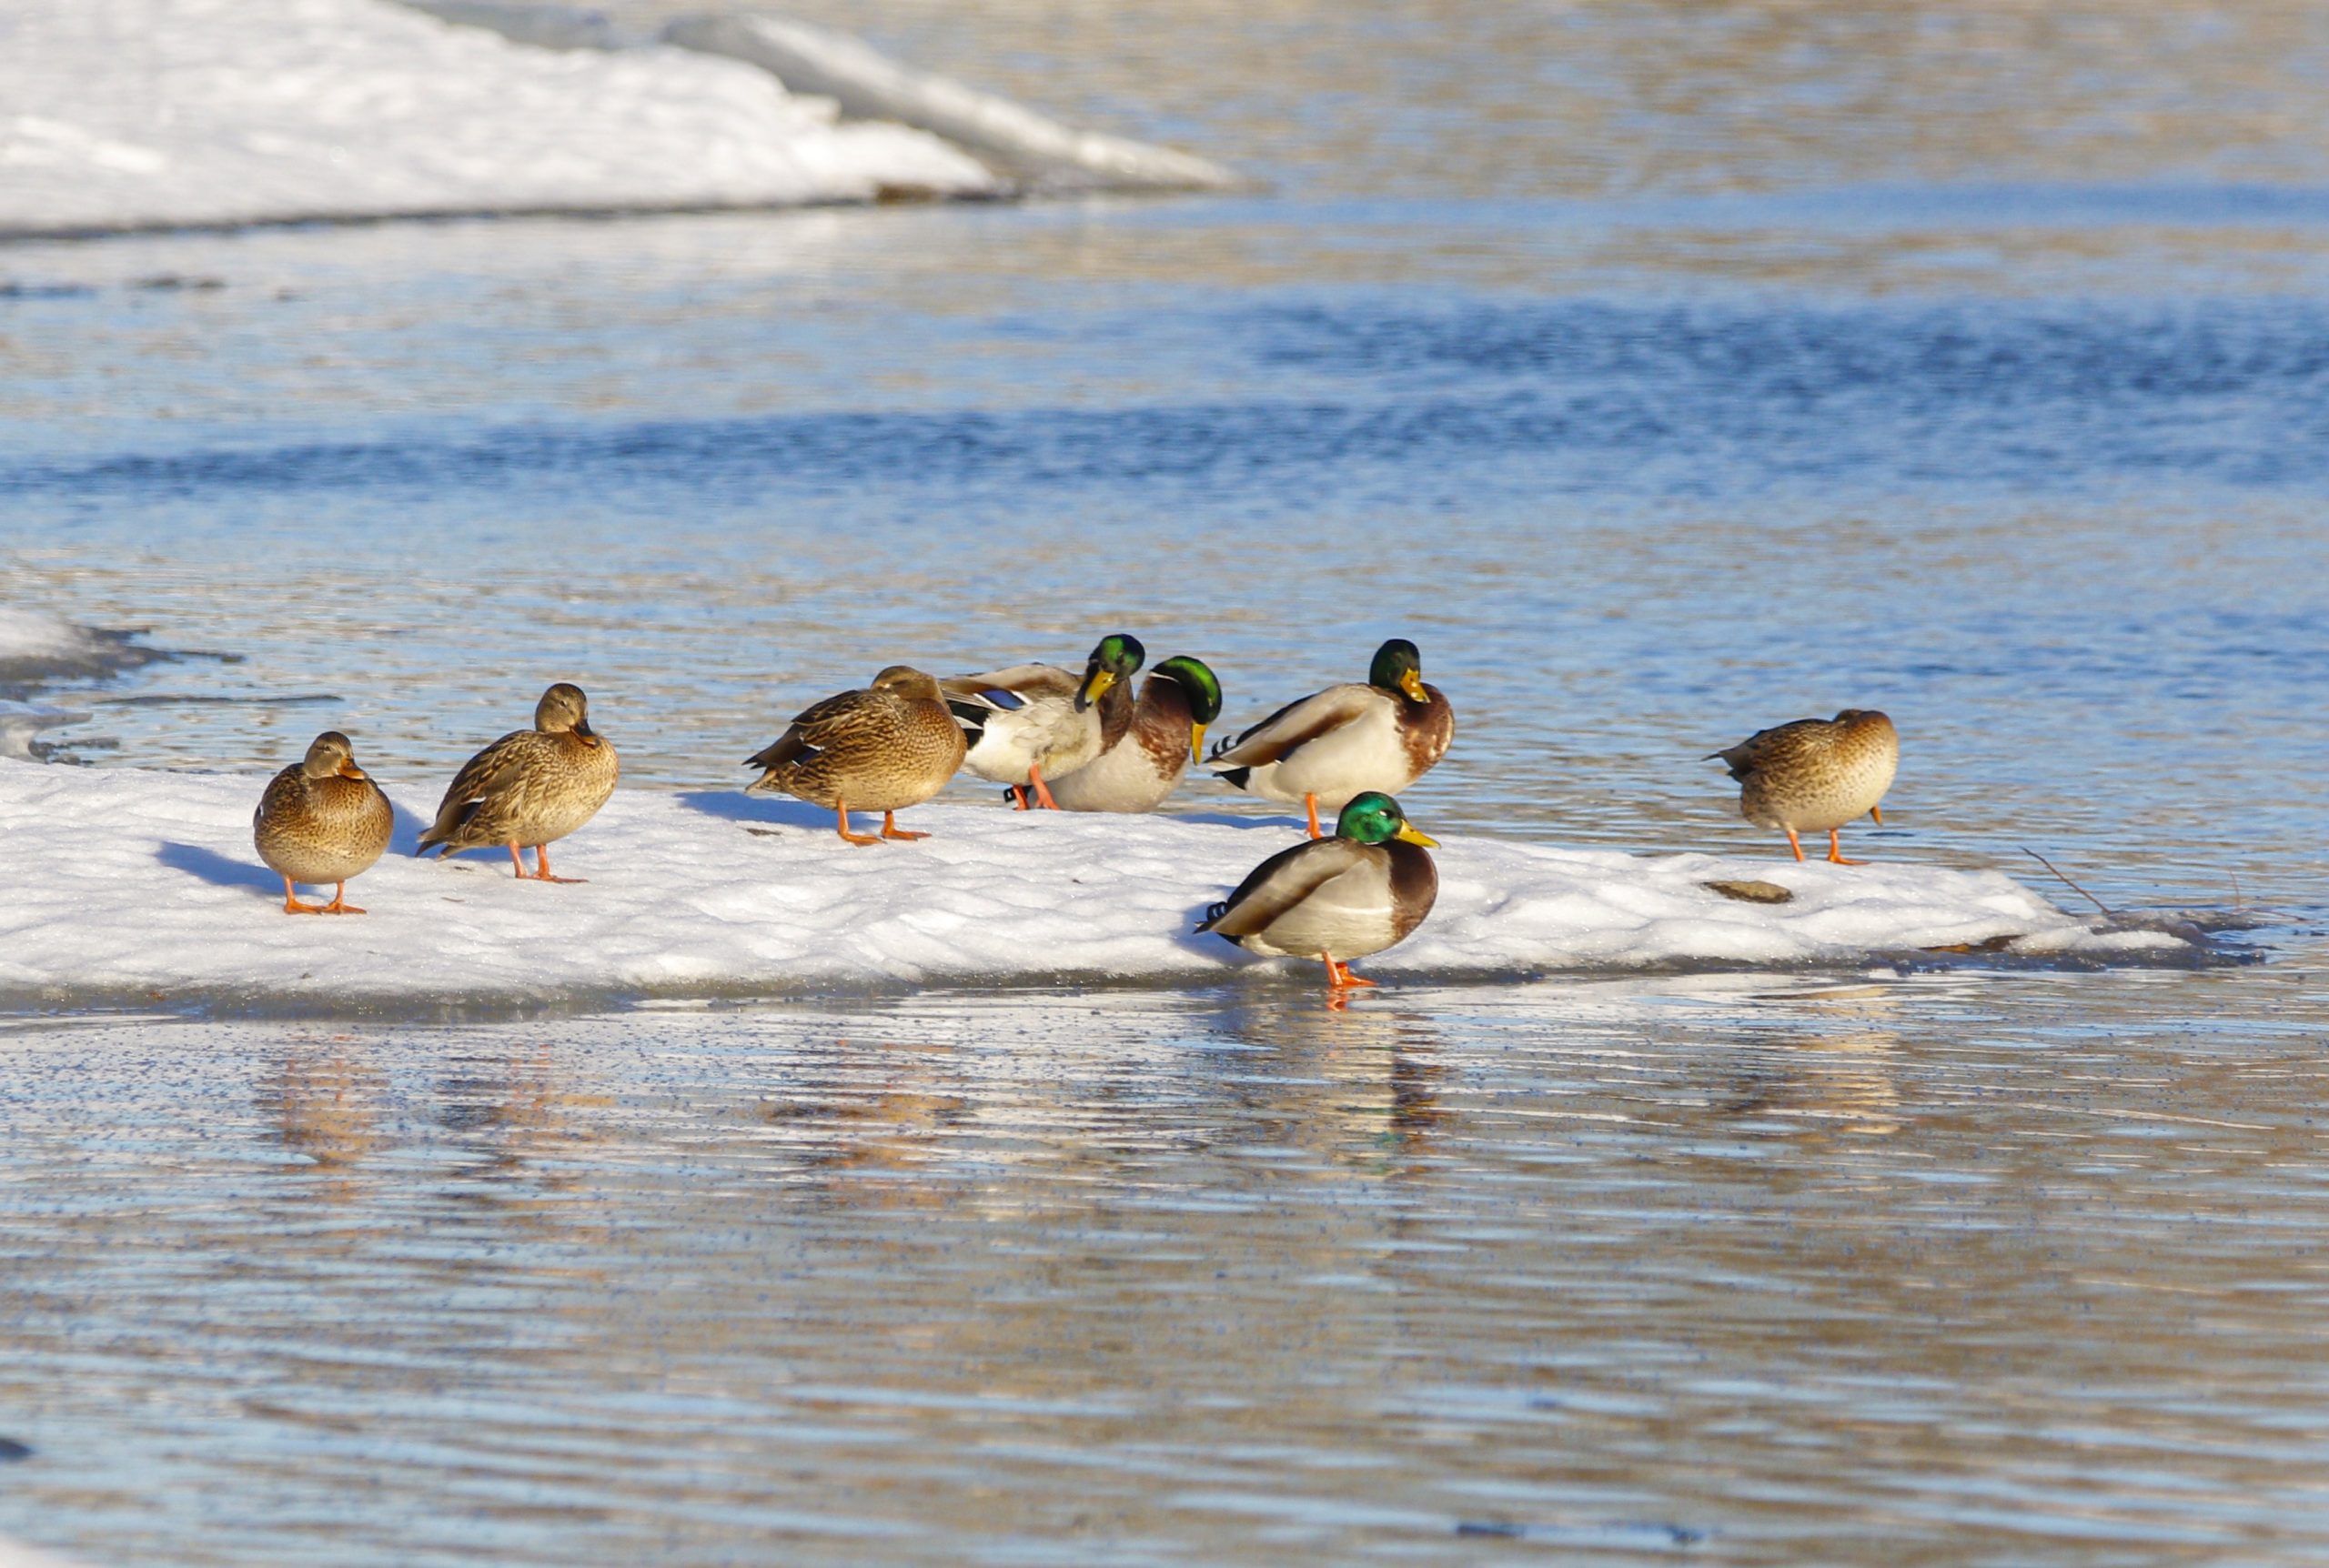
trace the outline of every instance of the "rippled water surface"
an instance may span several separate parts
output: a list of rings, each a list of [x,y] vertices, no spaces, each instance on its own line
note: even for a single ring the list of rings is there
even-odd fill
[[[1839,984],[1720,980],[1406,995],[1337,1016],[1307,1003],[1036,994],[428,1030],[106,1021],[0,1034],[11,1074],[0,1407],[43,1448],[5,1481],[8,1515],[135,1562],[216,1563],[1465,1560],[1553,1550],[1576,1562],[1676,1553],[1723,1562],[2318,1561],[2329,1391],[2317,1352],[2329,1206],[2314,1156],[2324,1067],[2315,1035],[2241,1016],[2256,1000],[2318,1012],[2318,978],[2217,973]]]
[[[382,776],[416,793],[571,677],[643,789],[717,784],[803,703],[902,658],[946,670],[1075,656],[1118,626],[1221,670],[1233,723],[1361,668],[1380,637],[1410,634],[1463,717],[1457,749],[1407,799],[1425,826],[1651,850],[1755,846],[1707,751],[1777,719],[1877,705],[1901,724],[1904,763],[1868,853],[2030,871],[2039,849],[2104,900],[2253,920],[2251,967],[2175,973],[1873,972],[1386,990],[1336,1016],[1291,988],[835,997],[824,1004],[433,1023],[52,1017],[1,1019],[0,1431],[35,1452],[0,1469],[0,1531],[115,1563],[1610,1561],[1933,1563],[2314,1562],[2329,1557],[2320,1342],[2329,571],[2328,25],[2319,6],[1441,5],[869,3],[839,10],[905,53],[1043,102],[1240,161],[1270,188],[1225,199],[273,231],[0,249],[0,593],[182,656],[62,689],[88,722],[46,732],[59,761],[255,771],[343,727]]]

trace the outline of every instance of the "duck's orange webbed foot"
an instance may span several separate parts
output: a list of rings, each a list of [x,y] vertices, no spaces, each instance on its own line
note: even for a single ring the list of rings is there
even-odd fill
[[[1785,831],[1795,859],[1799,862],[1806,861],[1806,857],[1801,847],[1797,830],[1792,828],[1786,828]]]
[[[1039,767],[1031,764],[1029,773],[1031,786],[1042,808],[1056,811],[1062,809],[1051,794],[1042,776]]]
[[[849,823],[848,809],[845,805],[837,806],[837,832],[842,839],[853,845],[864,846],[876,845],[881,841],[879,836],[857,834],[852,831]]]
[[[931,836],[928,832],[902,829],[895,827],[893,811],[885,811],[880,837],[883,839],[908,841],[924,839]]]
[[[359,907],[345,904],[345,881],[336,885],[335,898],[329,905],[324,906],[317,912],[338,915],[344,914],[363,914],[368,911]]]
[[[1830,842],[1827,859],[1832,863],[1842,865],[1862,865],[1868,863],[1863,860],[1847,858],[1841,855],[1838,830],[1830,829]],[[1802,858],[1799,849],[1799,859]]]
[[[585,882],[588,879],[570,879],[551,875],[548,860],[546,845],[536,845],[535,849],[537,869],[533,879],[546,883],[574,884]]]
[[[303,903],[297,900],[292,881],[288,877],[284,877],[285,891],[284,912],[287,914],[321,914],[326,912],[326,906]]]
[[[1325,960],[1328,971],[1330,990],[1339,992],[1353,989],[1376,987],[1377,983],[1368,979],[1356,975],[1346,962],[1336,960],[1328,956]]]

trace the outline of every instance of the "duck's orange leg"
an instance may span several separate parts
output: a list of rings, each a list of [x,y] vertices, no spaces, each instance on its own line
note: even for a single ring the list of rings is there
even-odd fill
[[[837,830],[841,838],[851,844],[863,846],[879,844],[880,839],[872,835],[862,835],[852,832],[850,828],[848,809],[844,801],[837,802]]]
[[[285,898],[284,911],[287,914],[320,914],[326,912],[325,906],[302,903],[297,900],[293,881],[286,875],[283,879],[285,887]]]
[[[1013,809],[1021,811],[1032,809],[1029,789],[1023,785],[1013,785],[1006,788],[1007,791],[1015,801]]]
[[[513,839],[508,843],[507,848],[513,863],[515,876],[521,880],[529,878],[518,842]]]
[[[931,837],[928,832],[899,829],[894,823],[894,811],[884,811],[882,827],[880,836],[884,839],[902,840],[919,840]]]
[[[1056,811],[1062,809],[1052,796],[1042,776],[1039,766],[1031,763],[1029,770],[1030,782],[1036,798],[1043,808]]]
[[[1867,862],[1844,857],[1840,854],[1839,829],[1830,829],[1830,844],[1827,859],[1833,863],[1840,865],[1861,865]]]
[[[345,904],[345,880],[336,884],[335,898],[330,904],[323,907],[319,912],[329,914],[363,914],[368,912],[361,908]]]
[[[1328,972],[1330,990],[1339,990],[1356,988],[1373,988],[1378,983],[1355,974],[1346,963],[1334,960],[1330,955],[1324,955]]]
[[[546,845],[535,845],[537,869],[534,879],[551,883],[572,884],[584,882],[588,879],[569,879],[551,875],[548,860]]]
[[[1326,836],[1322,829],[1317,811],[1317,796],[1314,793],[1307,793],[1305,798],[1307,815],[1308,837],[1313,839],[1320,839]]]
[[[1806,859],[1797,830],[1791,827],[1784,829],[1796,860],[1801,862]]]
[[[1870,816],[1878,826],[1884,826],[1880,805],[1871,807]]]

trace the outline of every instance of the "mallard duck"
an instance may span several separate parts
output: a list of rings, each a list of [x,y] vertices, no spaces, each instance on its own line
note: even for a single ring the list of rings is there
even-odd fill
[[[1095,645],[1082,676],[1049,665],[1027,664],[984,673],[950,678],[941,683],[969,740],[963,766],[977,776],[1011,786],[1021,809],[1030,809],[1030,799],[1046,809],[1060,809],[1046,782],[1081,769],[1121,738],[1132,724],[1134,703],[1128,681],[1144,660],[1144,648],[1134,637],[1113,633]]]
[[[394,811],[381,789],[355,761],[351,740],[339,731],[326,731],[314,739],[301,763],[282,769],[269,782],[254,814],[254,841],[261,859],[284,879],[286,913],[362,914],[363,909],[345,904],[345,882],[371,867],[384,853],[394,829]],[[327,906],[298,902],[294,883],[336,884],[335,899]]]
[[[1336,809],[1365,790],[1395,794],[1407,788],[1446,755],[1455,730],[1452,706],[1441,691],[1421,680],[1419,652],[1413,642],[1396,638],[1384,643],[1374,656],[1367,682],[1334,686],[1285,707],[1255,727],[1218,747],[1207,764],[1225,782],[1274,800],[1305,802],[1310,838],[1323,838],[1318,808]]]
[[[506,845],[519,878],[528,878],[519,847],[532,845],[536,855],[534,879],[548,882],[578,882],[549,873],[546,845],[580,829],[604,805],[617,785],[618,763],[614,747],[589,726],[585,693],[569,682],[549,686],[537,704],[533,729],[504,735],[471,758],[454,777],[431,827],[418,839],[416,855],[441,844],[440,856],[469,849]]]
[[[1897,731],[1881,711],[1845,709],[1830,719],[1807,719],[1760,730],[1733,747],[1708,755],[1725,762],[1732,778],[1741,782],[1740,812],[1750,823],[1783,830],[1799,862],[1805,859],[1798,831],[1826,831],[1830,838],[1828,860],[1839,864],[1860,864],[1840,855],[1839,829],[1865,812],[1881,826],[1880,803],[1895,775],[1899,751]]]
[[[1380,791],[1355,795],[1341,809],[1335,835],[1283,850],[1259,864],[1226,900],[1211,906],[1196,930],[1213,932],[1255,953],[1323,959],[1331,992],[1376,983],[1351,973],[1347,961],[1390,948],[1417,929],[1435,903],[1437,888],[1436,866],[1425,849],[1437,842],[1411,827],[1396,799]]]
[[[1064,810],[1141,813],[1154,810],[1175,787],[1192,762],[1201,758],[1205,729],[1221,712],[1221,689],[1213,670],[1194,657],[1179,656],[1162,662],[1145,678],[1127,730],[1094,760],[1066,776],[1051,779],[1053,797]]]
[[[915,840],[929,835],[897,829],[893,811],[923,802],[941,791],[963,761],[967,742],[933,676],[900,664],[882,669],[868,689],[844,692],[821,700],[794,717],[782,737],[747,760],[766,771],[746,791],[782,791],[837,812],[839,835],[852,844],[872,845],[884,839]],[[848,821],[850,809],[884,813],[880,836],[853,834]]]

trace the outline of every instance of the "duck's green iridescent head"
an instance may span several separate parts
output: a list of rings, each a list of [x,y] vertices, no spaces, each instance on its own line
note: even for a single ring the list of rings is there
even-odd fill
[[[1182,689],[1192,715],[1191,763],[1201,762],[1204,736],[1207,726],[1216,719],[1223,707],[1220,685],[1213,671],[1200,660],[1189,656],[1175,656],[1159,664],[1154,673],[1158,677],[1171,679]]]
[[[1370,666],[1369,681],[1373,686],[1402,694],[1412,701],[1422,703],[1430,700],[1422,683],[1419,651],[1414,643],[1403,638],[1386,640],[1378,649]]]
[[[1396,799],[1379,791],[1367,791],[1355,797],[1344,806],[1337,820],[1336,836],[1372,846],[1393,839],[1434,848],[1437,842],[1409,825]]]
[[[1101,639],[1093,651],[1074,706],[1079,711],[1098,701],[1113,687],[1126,680],[1142,667],[1146,652],[1138,639],[1128,634],[1112,634]]]

